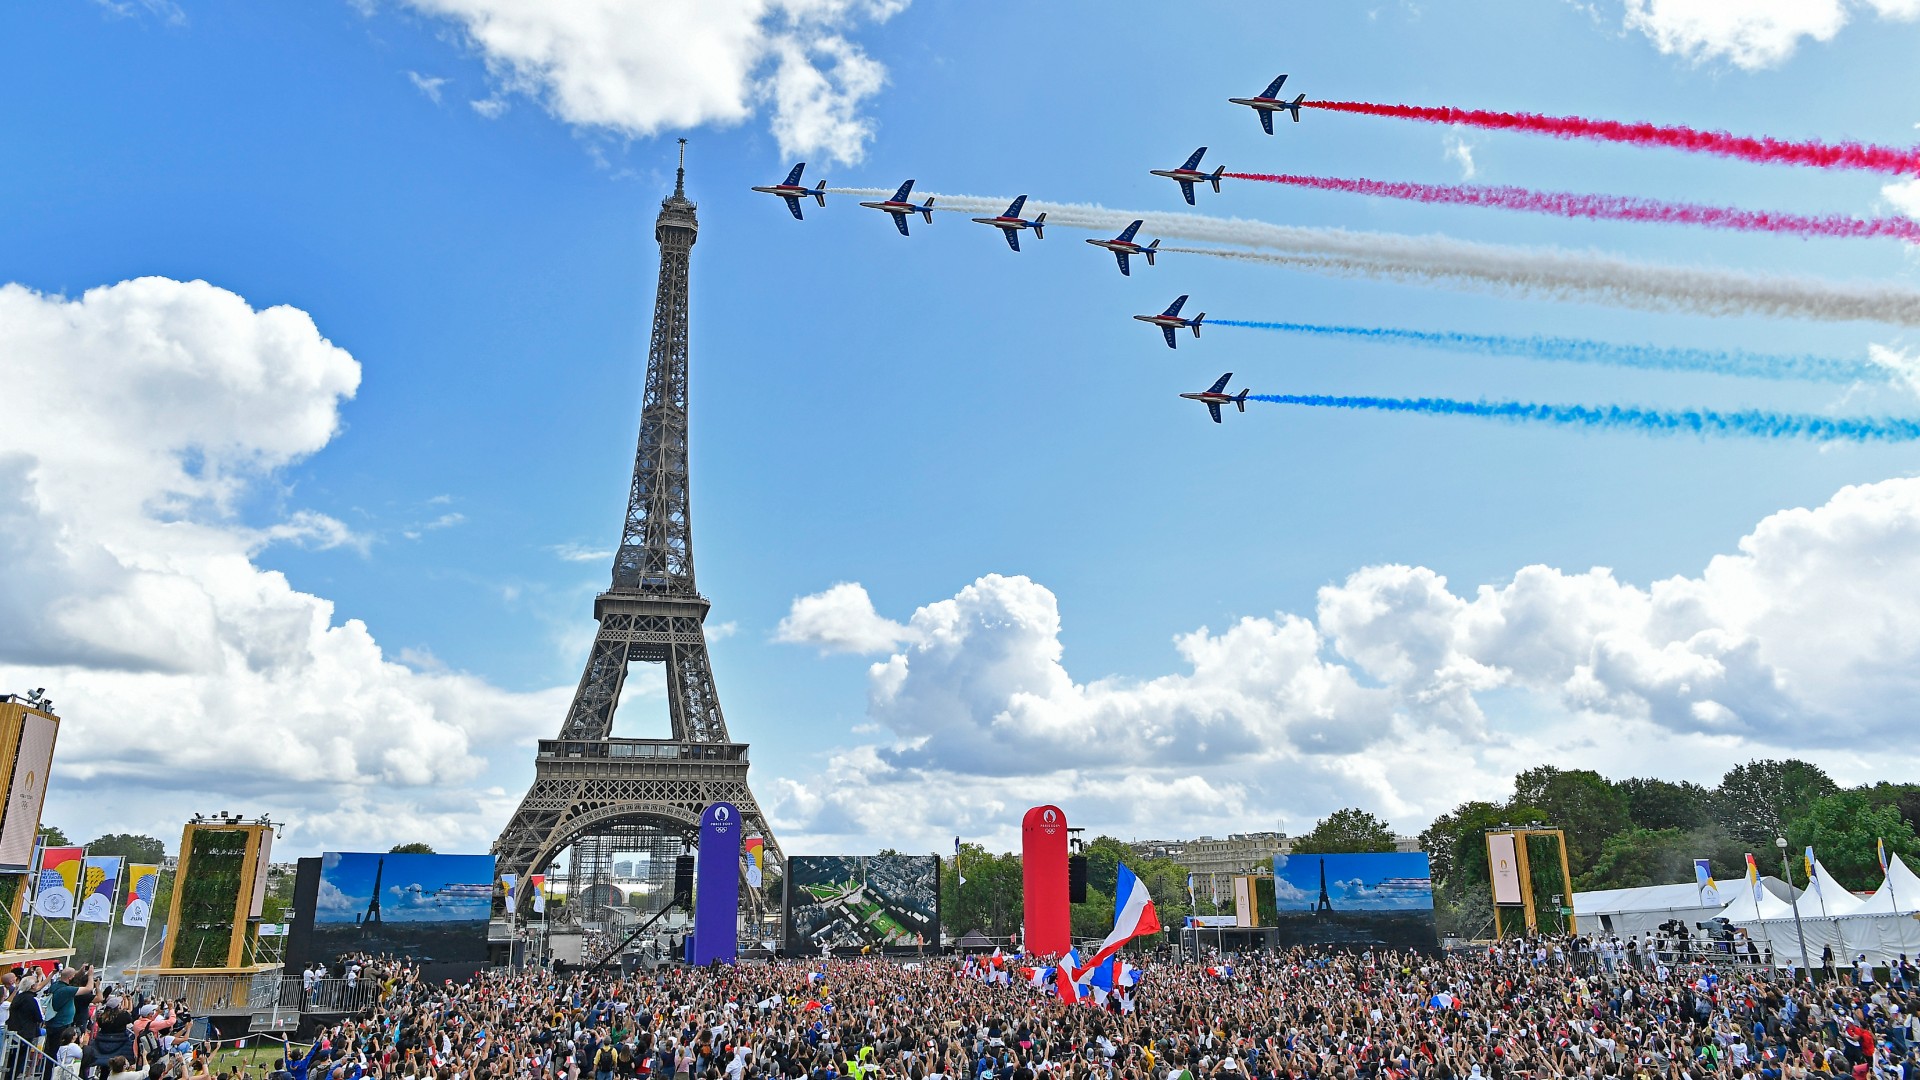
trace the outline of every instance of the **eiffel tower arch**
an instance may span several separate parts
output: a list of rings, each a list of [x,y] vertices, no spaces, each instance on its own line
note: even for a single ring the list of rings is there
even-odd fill
[[[647,852],[655,881],[671,878],[672,856],[692,845],[703,808],[715,801],[731,801],[743,814],[746,835],[763,837],[767,877],[784,874],[784,857],[748,785],[748,745],[730,738],[714,683],[703,625],[711,604],[696,588],[691,533],[688,446],[688,288],[690,252],[698,231],[695,204],[684,195],[684,142],[674,193],[663,201],[656,225],[660,264],[638,442],[621,541],[613,561],[610,587],[595,598],[596,636],[578,687],[556,738],[539,740],[533,785],[493,846],[499,872],[525,876],[545,872],[568,851],[568,908],[579,916],[608,902],[615,851]],[[632,664],[663,664],[671,735],[667,739],[615,737],[612,723]],[[756,917],[770,908],[757,889],[743,888],[743,904]]]

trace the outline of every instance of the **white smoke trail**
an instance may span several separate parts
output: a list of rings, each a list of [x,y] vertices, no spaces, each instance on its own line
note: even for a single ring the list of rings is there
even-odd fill
[[[1260,251],[1167,247],[1160,250],[1282,265],[1314,272],[1361,277],[1424,281],[1653,310],[1680,310],[1715,315],[1757,314],[1834,321],[1860,320],[1920,326],[1920,291],[1898,286],[1640,262],[1603,253],[1477,243],[1439,235],[1412,236],[1320,227],[1283,226],[1259,221],[1184,213],[1132,212],[1085,204],[1027,202],[1024,214],[1047,213],[1047,226],[1116,232],[1135,219],[1143,220],[1141,240],[1150,235],[1240,245]],[[997,215],[1010,199],[934,194],[936,210]],[[888,197],[892,191],[848,188],[828,190],[837,194]]]

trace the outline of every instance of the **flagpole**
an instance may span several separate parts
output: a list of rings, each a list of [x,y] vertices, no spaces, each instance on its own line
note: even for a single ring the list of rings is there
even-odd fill
[[[109,965],[114,927],[117,920],[118,910],[118,897],[120,890],[120,874],[117,872],[113,890],[109,897],[107,912],[108,917],[107,922],[108,928],[99,969],[104,973]],[[123,859],[122,867],[126,865]]]

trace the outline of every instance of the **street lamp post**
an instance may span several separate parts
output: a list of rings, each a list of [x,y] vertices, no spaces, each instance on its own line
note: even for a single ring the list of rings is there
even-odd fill
[[[1792,901],[1796,931],[1802,960],[1802,968],[1806,971],[1808,980],[1812,983],[1812,971],[1800,914],[1798,907],[1798,897],[1794,896]],[[1788,841],[1783,837],[1776,837],[1775,843],[1781,854],[1785,879],[1790,891],[1793,887],[1790,863],[1787,854]]]

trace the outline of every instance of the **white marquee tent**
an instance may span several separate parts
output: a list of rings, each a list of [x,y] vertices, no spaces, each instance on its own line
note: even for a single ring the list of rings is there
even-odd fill
[[[1755,909],[1754,898],[1743,882],[1734,884],[1740,895],[1721,912],[1732,924],[1745,928],[1751,937],[1771,946],[1779,966],[1800,965],[1800,937],[1804,933],[1807,961],[1819,965],[1824,949],[1831,948],[1838,964],[1846,964],[1862,954],[1882,965],[1900,956],[1920,957],[1920,879],[1896,856],[1891,857],[1885,881],[1871,897],[1863,899],[1841,888],[1815,859],[1813,885],[1799,896],[1797,926],[1793,904],[1780,900],[1769,890]]]
[[[1745,894],[1749,908],[1753,904],[1744,882],[1718,885],[1718,899],[1711,893],[1702,898],[1702,887],[1694,882],[1574,893],[1573,906],[1582,933],[1616,934],[1625,937],[1642,937],[1669,920],[1679,919],[1691,931],[1697,923],[1719,917],[1727,906],[1722,900],[1737,890]],[[1788,886],[1777,878],[1764,877],[1767,897],[1773,903],[1761,910],[1782,912],[1791,918],[1791,906],[1779,897],[1792,894]]]

